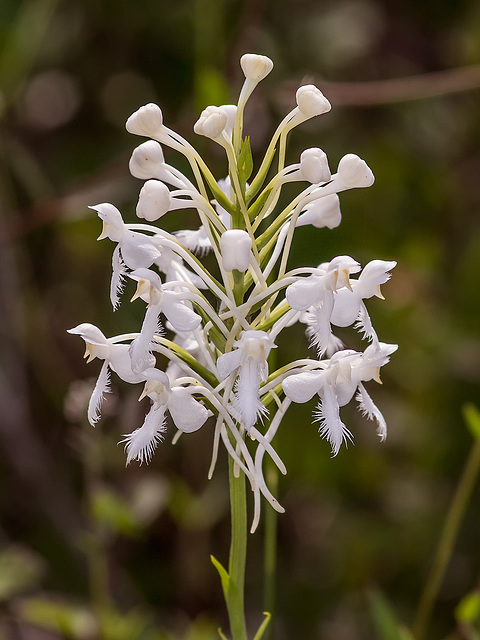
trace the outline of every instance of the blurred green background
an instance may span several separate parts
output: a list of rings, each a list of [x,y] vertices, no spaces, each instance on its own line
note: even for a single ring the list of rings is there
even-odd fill
[[[384,290],[386,301],[372,300],[368,307],[381,340],[401,345],[382,375],[384,386],[368,385],[390,428],[387,442],[380,444],[372,426],[349,406],[342,413],[356,440],[334,459],[311,421],[312,405],[293,405],[275,443],[289,470],[277,489],[286,511],[278,520],[278,567],[274,639],[363,640],[380,637],[369,608],[368,592],[383,592],[401,621],[411,626],[449,503],[473,442],[460,413],[465,402],[480,403],[479,275],[480,267],[480,4],[472,0],[392,3],[387,0],[143,0],[1,0],[0,9],[0,636],[6,640],[101,639],[123,640],[211,639],[219,626],[227,627],[219,581],[208,554],[227,560],[229,533],[226,460],[222,457],[212,480],[207,480],[212,434],[208,427],[171,445],[171,429],[149,467],[125,466],[120,437],[140,424],[145,405],[137,405],[138,389],[117,382],[96,430],[86,424],[84,407],[100,366],[82,362],[82,343],[65,331],[83,321],[98,324],[108,336],[138,328],[141,309],[126,300],[114,315],[108,297],[112,244],[95,242],[101,224],[88,205],[112,201],[132,221],[140,182],[128,174],[128,156],[140,141],[124,131],[124,120],[144,102],[158,102],[167,124],[195,144],[220,179],[226,166],[218,147],[206,139],[194,140],[193,125],[205,105],[235,102],[242,80],[238,59],[245,52],[263,53],[274,59],[275,69],[251,97],[245,121],[257,163],[277,123],[294,105],[296,87],[303,83],[317,83],[333,104],[332,112],[296,128],[289,140],[288,160],[295,163],[304,147],[319,146],[327,152],[333,170],[344,153],[357,153],[369,163],[377,178],[373,188],[342,194],[343,225],[334,231],[299,228],[290,265],[316,264],[349,253],[363,264],[374,258],[399,262]],[[476,485],[440,594],[427,638],[472,638],[454,616],[461,597],[480,587],[479,489]],[[248,539],[247,608],[255,628],[263,611],[263,546],[261,529]],[[286,332],[278,356],[283,360],[304,357],[308,345],[300,333]],[[196,225],[194,214],[171,214],[163,219],[168,230]],[[167,161],[186,171],[184,159],[166,151]],[[107,632],[96,629],[97,615],[108,615]]]

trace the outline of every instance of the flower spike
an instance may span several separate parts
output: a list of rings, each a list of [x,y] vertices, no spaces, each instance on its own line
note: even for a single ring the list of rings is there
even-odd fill
[[[263,457],[267,453],[283,474],[287,470],[275,450],[273,440],[291,404],[317,401],[312,418],[335,457],[354,437],[341,416],[343,406],[355,399],[363,416],[377,423],[377,433],[383,441],[387,433],[386,421],[366,389],[372,381],[380,382],[380,372],[398,346],[380,342],[367,309],[370,297],[384,298],[380,287],[386,284],[396,263],[389,259],[370,260],[363,268],[354,257],[323,255],[319,249],[316,265],[288,269],[289,253],[299,226],[310,226],[312,234],[322,234],[342,223],[339,193],[349,189],[366,188],[374,183],[374,173],[363,159],[351,152],[343,156],[332,174],[326,152],[315,146],[306,149],[295,162],[287,164],[287,135],[299,124],[330,111],[331,104],[318,87],[309,84],[298,88],[291,108],[276,129],[257,169],[248,139],[243,134],[244,111],[252,91],[273,69],[273,61],[263,55],[246,53],[239,62],[245,77],[237,104],[205,107],[193,127],[194,132],[218,142],[225,153],[224,179],[216,179],[201,155],[188,141],[164,124],[161,107],[152,103],[140,107],[125,123],[129,133],[147,138],[132,153],[129,163],[130,173],[143,181],[135,211],[137,219],[129,224],[114,204],[102,203],[92,206],[103,224],[99,238],[114,242],[110,299],[116,310],[123,292],[144,311],[138,332],[107,338],[99,328],[85,322],[69,331],[85,340],[87,362],[101,359],[100,372],[88,406],[88,419],[93,426],[99,421],[102,402],[117,377],[128,383],[144,385],[140,398],[149,398],[151,405],[140,427],[123,436],[127,462],[148,463],[171,423],[185,435],[200,430],[213,414],[213,451],[210,476],[222,444],[233,463],[234,474],[245,473],[254,494],[253,530],[258,526],[262,495],[276,511],[283,511],[263,476]],[[270,373],[272,351],[297,324],[305,326],[305,356]],[[189,162],[186,174],[165,161],[164,148],[180,153]],[[194,219],[187,229],[180,221],[173,232],[163,229],[164,216],[174,226],[185,208]],[[358,344],[364,338],[363,351],[346,347],[349,326]],[[290,201],[285,198],[284,186],[302,185]],[[345,332],[341,339],[334,334],[339,327]],[[314,351],[307,358],[308,340]]]

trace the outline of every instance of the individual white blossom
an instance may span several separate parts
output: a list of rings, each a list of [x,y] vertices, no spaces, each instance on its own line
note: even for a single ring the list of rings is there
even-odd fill
[[[198,328],[201,322],[201,316],[194,311],[185,299],[185,294],[170,290],[164,290],[159,275],[151,270],[142,268],[134,271],[129,274],[131,278],[137,281],[137,289],[131,301],[139,297],[147,303],[146,312],[140,333],[133,341],[130,346],[131,363],[133,371],[142,371],[148,364],[150,357],[150,346],[155,334],[164,334],[158,320],[163,313],[175,331],[180,332],[191,332]]]
[[[233,407],[241,422],[248,430],[254,426],[258,418],[266,414],[267,410],[261,401],[259,395],[261,383],[266,381],[268,374],[268,357],[271,349],[276,346],[265,331],[259,331],[249,330],[242,333],[241,338],[234,343],[235,350],[221,355],[217,362],[218,371],[222,379],[233,374],[236,378],[235,395],[233,402]]]
[[[93,425],[99,420],[104,394],[110,391],[110,370],[114,371],[123,381],[134,384],[141,382],[145,379],[141,373],[133,371],[128,345],[117,343],[114,338],[107,339],[98,327],[88,323],[84,323],[68,331],[69,333],[79,335],[85,342],[86,346],[85,357],[88,362],[96,358],[104,361],[96,384],[89,402],[88,413],[88,420]],[[145,363],[145,368],[151,368],[155,366],[155,357],[151,353]]]
[[[149,462],[158,443],[162,440],[166,427],[166,415],[167,409],[176,427],[182,432],[191,433],[201,428],[212,413],[202,404],[194,398],[190,390],[182,386],[171,386],[168,376],[160,370],[150,371],[151,377],[147,378],[143,393],[139,398],[148,397],[152,400],[152,405],[145,418],[143,425],[129,434],[126,434],[121,442],[125,444],[125,448],[127,455],[127,465],[133,460],[144,462]]]
[[[370,419],[375,419],[378,424],[378,433],[382,440],[386,438],[386,424],[384,418],[367,393],[362,383],[375,379],[379,382],[379,368],[388,362],[390,355],[397,349],[397,345],[378,343],[368,346],[364,353],[359,353],[352,350],[337,351],[328,361],[323,361],[324,368],[297,374],[286,378],[281,385],[288,398],[295,402],[302,403],[307,402],[317,394],[320,398],[314,420],[320,422],[319,432],[331,444],[333,456],[337,455],[342,443],[352,439],[352,435],[340,418],[340,407],[347,405],[358,390],[357,399],[362,411]]]
[[[350,279],[350,274],[360,271],[360,265],[352,258],[348,256],[339,256],[328,263],[319,266],[312,275],[305,278],[300,278],[286,289],[286,298],[291,308],[300,311],[310,310],[309,326],[310,324],[312,342],[317,348],[319,355],[323,355],[328,349],[331,338],[331,321],[335,300],[335,296],[343,287],[351,288]]]
[[[92,425],[98,421],[104,394],[111,391],[110,372],[129,384],[144,384],[143,396],[152,402],[141,426],[123,437],[127,461],[148,462],[165,435],[169,417],[179,431],[186,434],[199,430],[212,415],[213,449],[209,477],[213,472],[221,444],[234,462],[236,473],[244,472],[254,494],[253,530],[259,522],[261,494],[279,512],[284,510],[268,488],[261,464],[267,453],[282,473],[287,472],[272,443],[290,403],[303,403],[319,397],[313,418],[335,455],[354,437],[340,415],[341,408],[355,398],[363,415],[377,423],[377,431],[383,441],[387,432],[385,419],[368,394],[364,385],[380,380],[379,373],[397,347],[380,341],[367,309],[368,299],[383,296],[380,287],[389,280],[394,260],[373,259],[364,266],[348,255],[327,256],[323,234],[342,222],[339,194],[348,189],[371,187],[375,177],[365,161],[353,153],[345,154],[332,174],[326,153],[316,146],[306,149],[294,164],[287,164],[287,137],[296,126],[331,109],[331,104],[316,85],[301,86],[296,93],[296,102],[277,127],[258,167],[254,162],[248,138],[243,135],[244,111],[252,91],[271,71],[274,63],[264,55],[246,54],[239,60],[245,78],[236,104],[205,107],[194,126],[194,131],[222,145],[226,155],[225,178],[217,180],[193,145],[165,124],[160,106],[145,104],[127,119],[126,128],[130,133],[148,138],[133,151],[128,165],[132,175],[144,181],[135,211],[123,216],[113,204],[103,203],[91,207],[104,224],[99,239],[107,238],[114,243],[110,300],[117,310],[121,295],[136,282],[131,301],[142,300],[146,311],[134,332],[107,338],[96,326],[84,323],[69,331],[85,340],[88,362],[96,358],[103,362],[89,403],[88,418]],[[307,341],[302,359],[284,363],[279,355],[278,369],[269,365],[270,355],[283,331],[286,339],[298,339],[292,328],[299,323],[307,324],[305,332],[317,354],[307,352]],[[318,264],[289,269],[289,255],[298,227],[309,225],[318,240]],[[356,341],[366,339],[364,351],[348,348],[348,326],[361,332]],[[165,161],[171,154],[182,154],[183,172]],[[289,203],[282,188],[301,185]],[[197,218],[185,229],[180,209]],[[166,213],[176,230],[170,233],[161,227]],[[348,224],[356,225],[354,216],[349,216]],[[341,327],[341,340],[334,332]]]

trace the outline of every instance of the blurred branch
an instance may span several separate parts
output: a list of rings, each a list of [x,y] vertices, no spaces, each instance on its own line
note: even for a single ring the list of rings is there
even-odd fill
[[[332,82],[324,80],[318,80],[317,82],[330,101],[336,106],[366,107],[391,104],[448,95],[455,93],[480,89],[480,64],[454,69],[407,77],[384,80],[360,82]],[[280,92],[280,100],[291,105],[291,94],[295,93],[297,86],[287,82]],[[313,81],[310,77],[307,81]]]
[[[356,106],[371,106],[401,102],[441,96],[480,88],[480,64],[465,67],[402,78],[365,82],[335,82],[321,81],[321,88],[335,105]]]
[[[110,200],[114,195],[117,200],[127,195],[129,190],[128,183],[125,179],[125,165],[127,161],[126,157],[122,157],[98,169],[93,176],[79,182],[72,187],[55,196],[39,199],[30,206],[11,217],[0,222],[0,247],[26,235],[31,232],[45,225],[62,220],[71,220],[89,215],[87,205]]]

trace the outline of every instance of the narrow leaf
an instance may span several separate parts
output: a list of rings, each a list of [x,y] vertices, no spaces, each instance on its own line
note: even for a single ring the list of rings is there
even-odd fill
[[[261,624],[255,635],[253,640],[261,640],[262,637],[270,622],[271,618],[271,614],[268,612],[264,612],[265,618]]]
[[[267,187],[258,197],[252,204],[249,208],[248,212],[250,220],[255,220],[262,209],[268,198],[272,190],[272,188]]]
[[[246,196],[247,201],[249,201],[257,194],[263,183],[269,170],[274,157],[276,152],[276,146],[270,152],[264,159],[258,173],[255,178],[250,187],[247,191]]]
[[[212,555],[210,557],[212,563],[217,570],[219,574],[221,581],[225,599],[227,601],[231,581],[230,577],[228,573],[221,563]]]
[[[252,173],[253,169],[253,161],[249,137],[247,137],[243,140],[238,160],[238,173],[241,181],[245,184],[250,177]]]

